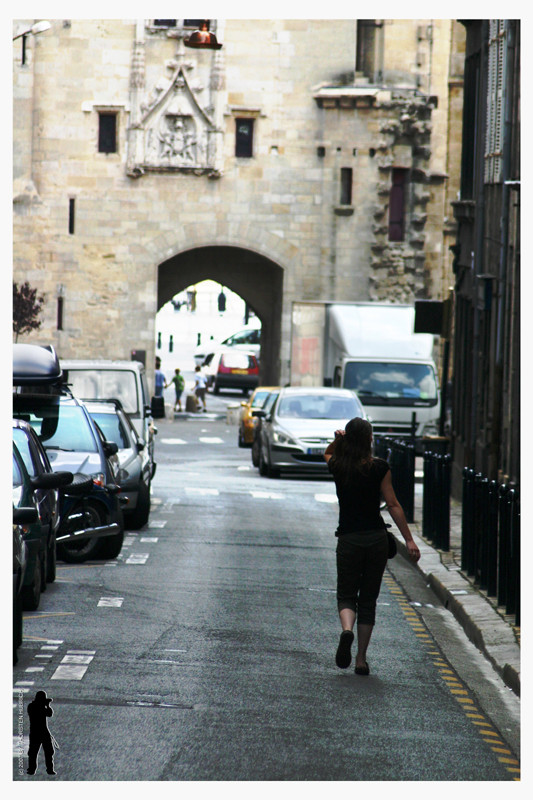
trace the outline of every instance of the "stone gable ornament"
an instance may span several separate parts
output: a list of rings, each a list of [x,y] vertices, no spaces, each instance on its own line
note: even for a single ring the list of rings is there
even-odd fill
[[[139,104],[138,122],[132,124],[131,129],[136,134],[131,140],[127,171],[130,177],[138,177],[147,172],[184,172],[216,178],[221,176],[221,172],[217,167],[217,140],[222,132],[216,125],[213,116],[212,96],[207,97],[205,107],[199,102],[206,88],[199,79],[190,81],[187,74],[194,69],[194,64],[179,57],[166,65],[174,74],[168,79],[160,79]]]

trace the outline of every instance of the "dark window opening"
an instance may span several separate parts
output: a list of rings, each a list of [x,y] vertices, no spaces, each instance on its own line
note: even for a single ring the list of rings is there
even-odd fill
[[[356,71],[361,73],[372,81],[374,80],[375,45],[376,31],[375,20],[357,20],[356,63]]]
[[[202,24],[204,20],[189,19],[185,19],[183,22],[184,27],[189,28],[200,29]],[[210,20],[207,20],[207,27],[210,31]]]
[[[69,209],[68,230],[69,234],[74,234],[75,230],[75,199],[70,197],[69,202]]]
[[[477,173],[478,152],[480,145],[480,127],[478,123],[480,87],[480,57],[479,52],[465,59],[464,84],[462,154],[461,183],[461,200],[473,199]]]
[[[401,168],[396,168],[392,170],[392,183],[389,200],[389,241],[403,241],[405,232],[405,220],[406,198],[408,170]]]
[[[117,153],[117,113],[99,112],[98,152],[107,153]]]
[[[254,119],[246,118],[236,118],[236,142],[235,153],[236,157],[247,158],[251,158],[253,154],[253,141]]]
[[[26,51],[27,46],[26,42],[27,38],[25,34],[22,37],[22,45],[21,64],[25,66],[27,60]]]
[[[63,318],[64,298],[61,296],[57,298],[57,330],[63,330]]]
[[[340,205],[351,205],[352,201],[352,177],[353,173],[352,168],[341,168],[341,182]]]
[[[177,26],[177,19],[154,19],[153,23],[155,27],[173,28]]]

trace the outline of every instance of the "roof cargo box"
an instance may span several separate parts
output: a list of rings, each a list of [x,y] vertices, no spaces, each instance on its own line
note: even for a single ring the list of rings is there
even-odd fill
[[[29,344],[13,344],[13,386],[27,386],[48,385],[57,383],[62,380],[62,371],[57,354],[52,346],[45,346]]]

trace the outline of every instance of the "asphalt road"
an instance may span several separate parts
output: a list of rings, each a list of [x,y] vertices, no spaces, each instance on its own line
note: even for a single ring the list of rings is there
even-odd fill
[[[336,501],[331,480],[294,477],[269,480],[252,467],[249,450],[237,448],[237,429],[208,414],[159,423],[151,520],[142,531],[127,533],[122,553],[115,561],[59,566],[57,582],[46,589],[39,611],[25,614],[24,640],[14,672],[14,781],[513,781],[516,777],[516,707],[456,627],[406,562],[390,561],[379,600],[377,624],[369,651],[370,677],[339,670],[334,661],[339,629],[335,603],[335,551]],[[53,698],[50,728],[59,744],[55,759],[57,777],[46,775],[42,752],[36,776],[26,775],[28,724],[26,705],[41,688]],[[209,410],[220,410],[238,397],[209,397]]]

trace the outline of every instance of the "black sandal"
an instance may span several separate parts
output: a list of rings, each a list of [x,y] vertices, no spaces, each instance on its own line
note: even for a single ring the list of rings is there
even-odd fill
[[[355,674],[359,675],[363,675],[366,676],[370,674],[370,670],[369,667],[368,662],[365,662],[365,666],[361,667],[356,666],[355,669]]]
[[[345,630],[341,633],[336,656],[336,665],[341,668],[345,669],[350,666],[352,658],[351,652],[351,648],[354,638],[354,633],[350,630]]]

